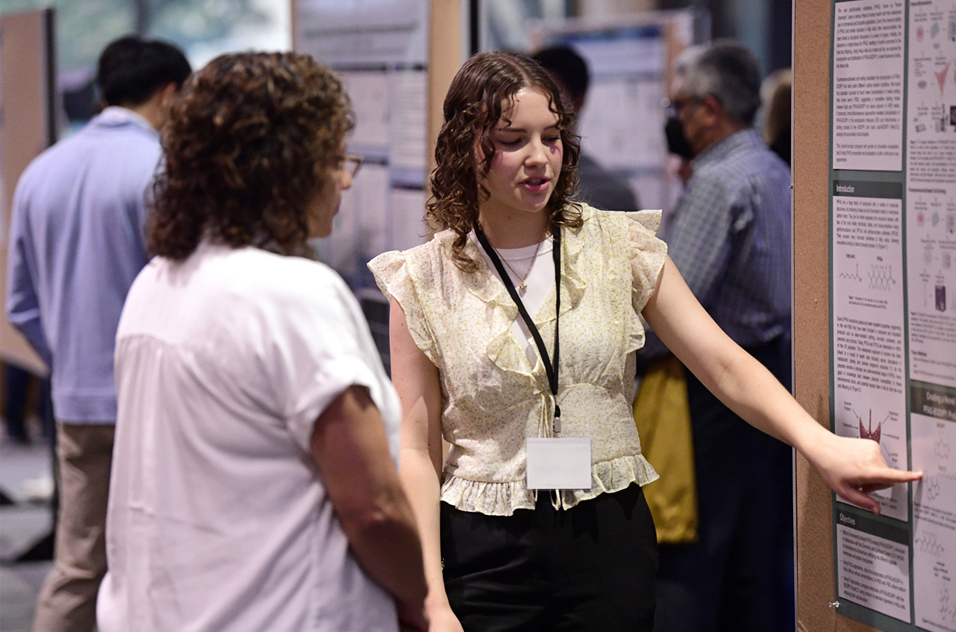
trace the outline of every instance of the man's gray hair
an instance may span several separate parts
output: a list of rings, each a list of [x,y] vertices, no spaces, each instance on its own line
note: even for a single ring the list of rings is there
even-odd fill
[[[685,48],[674,58],[673,65],[673,75],[678,78],[683,79],[694,64],[706,48],[704,45],[690,45]]]
[[[692,58],[686,70],[681,91],[697,97],[713,96],[719,102],[730,119],[737,123],[751,126],[761,103],[760,98],[760,79],[759,62],[753,53],[746,47],[734,41],[726,40],[719,40]]]

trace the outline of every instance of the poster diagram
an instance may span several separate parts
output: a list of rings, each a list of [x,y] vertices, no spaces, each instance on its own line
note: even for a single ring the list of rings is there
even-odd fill
[[[952,503],[956,495],[956,393],[934,388],[915,387],[912,399],[916,406],[911,417],[911,427],[913,451],[913,467],[924,471],[924,479],[914,487],[914,524],[913,547],[914,595],[916,622],[921,628],[935,632],[956,632],[956,503]],[[937,416],[918,414],[916,409],[932,412]]]
[[[956,4],[951,0],[912,2],[909,21],[909,63],[907,155],[907,249],[909,253],[908,294],[910,329],[911,378],[956,388],[956,269],[953,264],[956,257]]]
[[[908,297],[910,328],[911,378],[956,388],[956,266],[956,181],[935,183],[931,186],[908,184],[907,215],[907,242],[909,254]],[[956,137],[952,147],[956,153]]]
[[[855,404],[852,396],[842,400],[842,411],[837,414],[837,434],[872,440],[878,444],[885,460],[892,467],[902,469],[906,468],[906,432],[905,417],[900,412],[902,408],[885,412],[881,409],[874,415],[873,408],[862,408]],[[902,521],[908,521],[908,490],[904,484],[872,494],[881,505],[881,514]]]

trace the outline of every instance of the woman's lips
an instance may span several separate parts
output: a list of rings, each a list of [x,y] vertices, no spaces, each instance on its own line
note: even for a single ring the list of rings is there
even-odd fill
[[[545,191],[549,188],[550,180],[546,178],[528,178],[521,183],[521,185],[533,193],[540,193]]]

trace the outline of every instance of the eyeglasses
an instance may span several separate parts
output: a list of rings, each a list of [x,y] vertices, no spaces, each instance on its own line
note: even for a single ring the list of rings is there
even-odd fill
[[[700,104],[705,100],[704,97],[699,97],[693,96],[684,98],[671,100],[666,98],[662,99],[662,105],[668,117],[678,117],[683,109],[688,106]]]
[[[362,156],[354,154],[346,154],[339,159],[339,168],[348,172],[350,176],[354,178],[359,170],[363,162]]]

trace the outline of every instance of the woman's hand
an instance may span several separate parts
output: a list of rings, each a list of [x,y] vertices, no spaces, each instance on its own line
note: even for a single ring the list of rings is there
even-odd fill
[[[400,632],[428,632],[429,628],[429,620],[426,614],[422,603],[418,601],[415,605],[398,602],[397,608]]]
[[[890,487],[896,484],[922,479],[922,472],[915,472],[892,469],[885,462],[878,443],[868,439],[847,438],[831,434],[827,434],[811,448],[805,449],[804,454],[820,473],[832,489],[843,499],[878,514],[880,510],[879,503],[868,495],[873,492]]]
[[[429,607],[426,599],[426,609],[428,614],[429,624],[428,632],[464,632],[463,627],[447,602],[439,606],[433,606]]]

